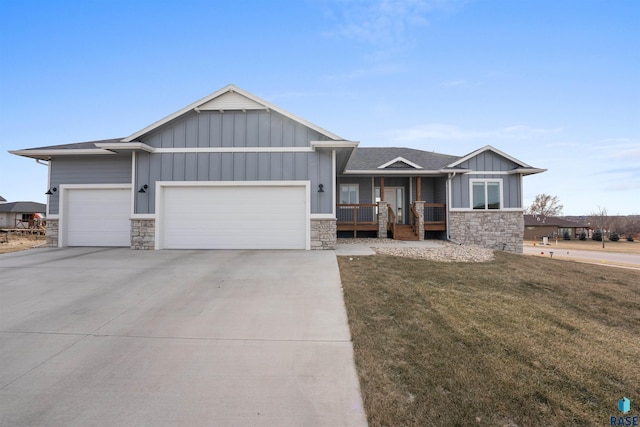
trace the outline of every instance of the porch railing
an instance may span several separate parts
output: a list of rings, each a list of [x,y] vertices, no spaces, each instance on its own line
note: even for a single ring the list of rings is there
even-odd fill
[[[424,203],[424,231],[446,231],[446,204],[434,203]]]
[[[355,239],[357,231],[378,231],[377,204],[336,204],[336,213],[337,221],[336,225],[338,231],[353,231]]]

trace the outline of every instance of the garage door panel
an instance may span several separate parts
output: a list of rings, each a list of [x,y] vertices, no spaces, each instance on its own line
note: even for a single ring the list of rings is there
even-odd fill
[[[66,227],[66,245],[71,246],[130,246],[130,189],[124,188],[122,189],[72,189],[66,190],[66,198],[64,215]]]
[[[302,186],[243,186],[231,187],[213,186],[211,187],[167,187],[163,189],[162,224],[163,247],[178,249],[268,249],[306,249],[307,211],[306,188]]]

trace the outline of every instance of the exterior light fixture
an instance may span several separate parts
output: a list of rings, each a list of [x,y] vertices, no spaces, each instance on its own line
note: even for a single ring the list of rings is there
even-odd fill
[[[57,188],[55,187],[51,187],[53,188],[49,188],[47,192],[46,191],[45,195],[53,195],[53,193],[57,191]]]
[[[148,185],[146,184],[144,185],[140,188],[138,192],[141,193],[146,193],[147,188],[148,190]]]
[[[323,190],[324,185],[323,184],[319,184],[318,187],[318,192],[320,193],[324,192],[324,188]]]

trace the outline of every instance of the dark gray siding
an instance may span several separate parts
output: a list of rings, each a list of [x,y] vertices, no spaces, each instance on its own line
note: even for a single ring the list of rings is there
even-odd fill
[[[230,111],[222,113],[214,111],[204,111],[200,113],[190,112],[162,126],[152,133],[141,138],[142,141],[151,146],[160,148],[227,147],[309,147],[309,141],[323,141],[329,138],[301,124],[273,111]]]
[[[60,157],[54,158],[51,162],[51,181],[50,186],[58,188],[62,184],[116,184],[131,183],[131,154],[123,155],[78,156]],[[49,196],[49,214],[59,214],[59,199],[60,191],[56,191],[52,196]]]
[[[147,184],[150,189],[145,193],[136,193],[136,213],[143,214],[153,213],[155,208],[155,181],[254,181],[311,180],[311,213],[332,213],[332,151],[324,150],[318,152],[300,153],[185,153],[170,153],[160,154],[138,153],[136,157],[136,177],[137,187]],[[320,183],[324,184],[324,192],[318,194],[317,190]]]
[[[446,203],[446,178],[442,177],[422,177],[421,188],[421,200],[430,203]],[[415,178],[412,183],[413,187],[412,191],[413,195],[413,200],[415,200],[415,196],[417,189],[417,178]]]

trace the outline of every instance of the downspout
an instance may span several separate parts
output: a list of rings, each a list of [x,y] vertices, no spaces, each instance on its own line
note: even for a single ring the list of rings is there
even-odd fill
[[[457,242],[453,242],[450,237],[450,217],[449,213],[452,205],[451,188],[451,183],[452,179],[456,176],[456,172],[448,173],[447,181],[446,186],[447,198],[446,221],[447,226],[446,229],[446,233],[447,240],[452,242],[458,244]]]

